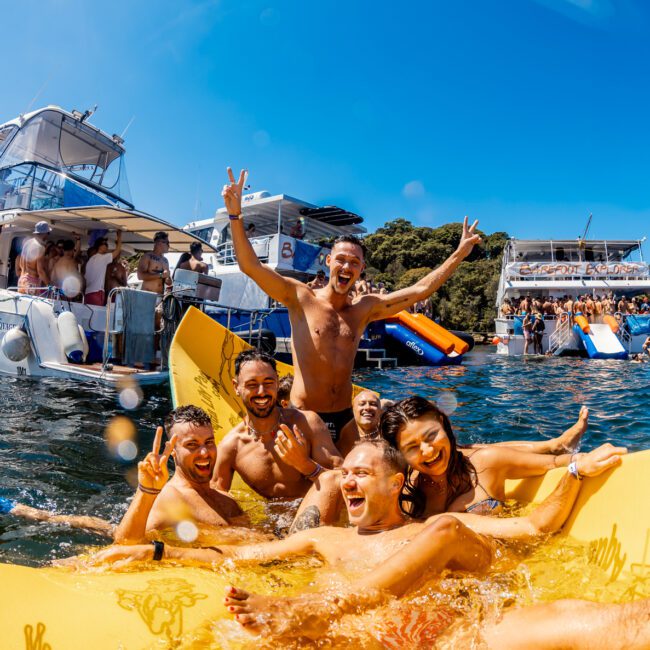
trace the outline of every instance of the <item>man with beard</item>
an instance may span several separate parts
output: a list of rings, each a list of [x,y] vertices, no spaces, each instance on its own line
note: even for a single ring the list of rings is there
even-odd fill
[[[246,180],[246,172],[242,171],[236,182],[232,170],[228,168],[230,184],[225,186],[222,193],[230,219],[233,244],[240,270],[251,278],[272,298],[288,308],[292,332],[292,345],[295,377],[290,402],[298,408],[316,411],[326,424],[334,441],[338,441],[341,430],[353,417],[351,406],[352,392],[351,376],[360,339],[369,322],[387,318],[430,296],[444,283],[481,240],[476,232],[477,220],[470,227],[465,217],[462,235],[456,251],[440,266],[412,286],[391,293],[357,296],[353,302],[349,295],[365,268],[365,248],[361,240],[352,235],[341,236],[335,242],[326,260],[329,271],[329,281],[323,288],[314,289],[293,278],[284,276],[260,262],[246,235],[242,215],[242,195]]]
[[[138,488],[127,512],[115,531],[114,538],[117,543],[131,543],[144,539],[146,532],[166,529],[176,526],[180,521],[188,520],[201,527],[247,526],[248,520],[237,503],[227,492],[211,486],[211,481],[217,455],[213,429],[208,414],[197,406],[181,406],[170,413],[164,422],[168,440],[161,455],[159,452],[163,430],[158,426],[154,440],[153,449],[138,466]],[[168,481],[167,461],[170,455],[174,458],[176,468],[173,478]]]
[[[351,527],[343,528],[329,526],[299,532],[283,540],[240,546],[232,545],[193,549],[168,546],[155,550],[151,545],[114,546],[97,554],[90,563],[149,559],[213,563],[228,561],[261,563],[302,556],[319,556],[327,566],[326,584],[334,589],[294,597],[260,596],[233,587],[227,591],[225,605],[241,625],[251,632],[285,636],[322,638],[333,621],[347,613],[355,613],[380,603],[388,596],[401,596],[422,579],[446,568],[476,572],[486,570],[494,559],[496,548],[491,537],[509,540],[529,540],[558,530],[565,522],[579,493],[582,477],[598,475],[620,464],[624,449],[605,445],[580,457],[547,499],[526,517],[496,518],[466,513],[434,515],[421,524],[409,519],[398,506],[405,478],[406,462],[401,454],[384,441],[360,441],[343,461],[341,487]],[[340,569],[349,577],[353,569],[362,575],[350,585],[345,587],[346,579],[332,580],[332,569]]]
[[[354,418],[343,429],[339,440],[337,446],[343,457],[345,457],[359,440],[371,439],[377,439],[381,438],[379,431],[379,422],[383,411],[381,401],[378,395],[368,390],[364,390],[355,397],[352,403],[352,407]]]
[[[337,477],[325,471],[339,465],[342,459],[321,419],[313,412],[280,407],[277,400],[278,380],[275,359],[259,350],[246,350],[236,357],[233,385],[246,410],[245,419],[227,434],[219,444],[214,477],[218,490],[229,491],[235,471],[256,492],[266,498],[285,498],[294,499],[304,497],[311,490],[313,499],[319,504],[319,519],[323,522],[330,522],[337,511],[337,499],[331,495],[338,493]]]

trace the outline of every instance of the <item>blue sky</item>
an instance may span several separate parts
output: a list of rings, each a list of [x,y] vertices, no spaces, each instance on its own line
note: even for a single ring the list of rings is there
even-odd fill
[[[78,0],[27,0],[19,5],[3,1],[5,17],[11,7],[15,28],[4,28],[0,122],[48,102],[83,110],[98,102],[100,108],[91,121],[108,132],[121,132],[133,118],[126,136],[128,175],[136,207],[181,225],[197,217],[209,217],[219,204],[226,165],[249,168],[252,189],[282,192],[320,204],[335,204],[363,215],[370,230],[397,216],[431,227],[470,215],[488,232],[504,230],[517,237],[578,237],[590,212],[594,214],[590,237],[637,238],[650,233],[650,8],[640,0],[434,0],[403,3],[372,1],[325,2],[223,0],[95,3]]]

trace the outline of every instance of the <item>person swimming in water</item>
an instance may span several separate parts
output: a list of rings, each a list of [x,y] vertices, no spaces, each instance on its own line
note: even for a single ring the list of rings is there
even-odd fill
[[[351,406],[352,394],[352,374],[355,357],[361,336],[370,322],[387,318],[428,297],[440,288],[481,239],[476,231],[478,220],[469,226],[466,216],[458,248],[445,262],[412,286],[388,294],[369,294],[350,300],[349,294],[365,267],[365,248],[362,241],[351,235],[340,236],[335,242],[326,260],[329,271],[329,280],[325,288],[313,289],[293,278],[281,275],[259,260],[246,234],[242,216],[242,197],[247,173],[243,170],[236,182],[231,168],[227,168],[230,184],[224,186],[222,194],[230,219],[234,249],[241,271],[253,279],[265,293],[288,308],[292,332],[292,345],[295,376],[291,396],[291,403],[298,408],[316,411],[327,425],[333,440],[337,442],[342,429],[353,417]]]
[[[383,411],[381,400],[377,394],[368,390],[363,390],[353,399],[352,408],[354,417],[343,429],[337,446],[344,457],[355,445],[357,441],[365,439],[379,439],[381,436],[379,429],[379,422]]]
[[[278,380],[275,360],[266,353],[256,350],[247,350],[240,353],[235,361],[235,376],[232,383],[243,404],[246,414],[243,421],[226,434],[218,446],[214,480],[218,490],[229,491],[235,471],[255,492],[268,499],[279,498],[295,500],[309,495],[306,505],[318,505],[318,522],[311,518],[312,525],[333,521],[338,511],[338,493],[337,476],[327,472],[343,461],[319,415],[313,412],[280,407],[277,400]],[[297,513],[301,521],[304,517],[300,508]]]
[[[315,530],[301,531],[282,540],[240,546],[229,545],[207,548],[186,548],[157,544],[114,545],[85,560],[86,565],[152,559],[194,563],[253,562],[261,563],[294,557],[316,555],[330,567],[364,572],[364,581],[384,573],[384,564],[398,551],[408,556],[418,554],[408,562],[420,562],[420,571],[402,571],[385,578],[392,594],[400,596],[411,588],[423,576],[449,568],[471,571],[484,571],[492,563],[495,547],[491,537],[507,540],[532,539],[558,530],[566,520],[580,491],[581,477],[598,475],[620,464],[625,449],[605,445],[577,459],[576,466],[561,479],[553,493],[528,515],[508,518],[493,518],[467,513],[436,515],[421,523],[414,521],[400,509],[399,500],[405,479],[406,463],[402,455],[384,441],[360,441],[346,457],[341,468],[341,489],[351,526],[347,528],[324,526]],[[340,610],[325,616],[321,611],[308,617],[294,600],[255,596],[235,589],[226,599],[226,607],[250,631],[316,637],[324,632],[332,619],[356,608],[367,594],[360,592],[356,601],[350,605],[340,592]],[[273,602],[288,604],[286,608],[272,606]]]
[[[172,529],[182,521],[191,520],[201,532],[205,528],[208,532],[228,528],[228,538],[243,538],[260,537],[250,529],[250,521],[230,494],[213,486],[211,482],[217,456],[217,451],[212,424],[209,415],[197,406],[185,405],[171,411],[164,422],[168,439],[161,454],[159,451],[163,434],[163,427],[158,427],[154,438],[152,450],[138,465],[138,487],[129,508],[115,531],[114,538],[117,543],[132,543],[140,540],[152,532]],[[175,470],[173,477],[169,480],[168,460],[171,456],[174,460]]]
[[[457,443],[448,416],[430,401],[422,397],[415,396],[400,401],[385,410],[380,423],[380,431],[383,438],[403,453],[409,465],[405,489],[404,501],[409,513],[416,517],[427,516],[443,512],[474,512],[478,514],[495,514],[501,511],[505,497],[505,480],[542,475],[556,467],[567,466],[581,454],[566,453],[557,455],[534,453],[503,444],[474,447],[460,447]],[[583,408],[577,426],[582,436],[587,426],[588,410]],[[569,436],[574,442],[579,432],[571,428]]]

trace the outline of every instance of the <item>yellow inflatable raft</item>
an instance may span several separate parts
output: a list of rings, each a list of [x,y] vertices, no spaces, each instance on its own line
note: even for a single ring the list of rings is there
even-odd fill
[[[254,647],[233,621],[226,622],[222,601],[224,587],[234,579],[229,573],[197,568],[157,567],[150,570],[124,573],[93,572],[77,573],[61,568],[32,568],[0,564],[0,648],[11,650],[84,650],[197,649],[220,647],[215,628],[223,624],[229,647]],[[589,544],[590,561],[607,571],[611,581],[625,580],[625,598],[631,599],[648,593],[650,581],[650,502],[647,498],[647,477],[650,472],[650,450],[626,456],[621,467],[603,476],[585,480],[579,500],[563,533]],[[231,379],[234,359],[238,352],[247,347],[245,343],[197,310],[190,310],[180,326],[172,346],[171,357],[172,390],[175,404],[197,403],[210,413],[219,437],[238,421],[240,408],[233,391]],[[551,491],[565,470],[557,469],[542,478],[509,483],[508,492],[512,498],[539,501]],[[252,584],[254,588],[273,592],[279,583],[285,589],[289,580],[296,584],[305,581],[292,574],[283,575],[265,584]],[[280,363],[280,374],[292,369]]]

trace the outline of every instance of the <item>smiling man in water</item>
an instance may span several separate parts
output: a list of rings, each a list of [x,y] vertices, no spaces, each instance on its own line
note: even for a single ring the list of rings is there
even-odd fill
[[[246,235],[242,215],[241,201],[247,173],[243,170],[236,182],[232,170],[228,168],[230,184],[225,186],[222,193],[230,217],[233,243],[240,269],[254,280],[268,295],[288,308],[292,331],[292,344],[295,376],[290,401],[298,408],[316,411],[327,425],[333,439],[337,443],[342,427],[353,418],[351,406],[352,392],[351,376],[360,339],[369,322],[387,318],[430,296],[444,283],[481,240],[476,232],[477,220],[470,227],[466,217],[460,242],[456,251],[440,266],[412,286],[391,293],[363,295],[352,301],[349,294],[365,267],[365,248],[361,240],[351,235],[340,236],[335,242],[327,259],[329,282],[324,288],[314,289],[293,278],[283,276],[260,262]]]

